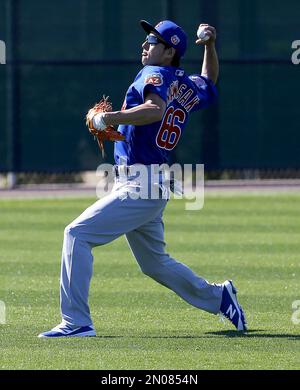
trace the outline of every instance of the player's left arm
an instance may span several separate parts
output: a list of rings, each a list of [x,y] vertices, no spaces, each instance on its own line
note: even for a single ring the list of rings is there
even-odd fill
[[[112,126],[122,124],[127,125],[125,124],[138,125],[136,126],[150,124],[161,120],[165,112],[166,108],[166,104],[164,100],[158,95],[154,93],[148,93],[145,98],[145,102],[142,104],[132,108],[125,110],[110,112],[105,113],[103,117],[105,123]]]
[[[219,63],[215,45],[216,37],[216,30],[214,27],[207,24],[199,25],[205,27],[205,32],[209,37],[209,39],[205,41],[197,39],[196,44],[205,46],[203,62],[202,67],[201,75],[204,76],[213,81],[214,84],[216,84],[218,78],[219,72]]]

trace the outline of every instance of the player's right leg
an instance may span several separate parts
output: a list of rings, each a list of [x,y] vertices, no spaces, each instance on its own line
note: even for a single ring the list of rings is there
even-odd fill
[[[219,312],[222,296],[222,284],[211,284],[201,277],[196,274],[188,267],[182,263],[175,260],[169,254],[165,252],[164,231],[164,227],[162,217],[158,216],[157,218],[133,231],[126,234],[126,237],[133,253],[141,269],[144,273],[163,285],[169,288],[190,304],[205,311],[216,314]]]
[[[160,214],[157,218],[133,231],[127,233],[126,237],[134,255],[144,273],[166,287],[172,290],[188,303],[196,307],[211,313],[216,314],[221,313],[233,323],[237,330],[246,330],[246,322],[244,313],[236,298],[236,290],[233,286],[231,280],[221,284],[210,283],[196,274],[188,267],[172,258],[165,252],[164,231],[162,217]]]

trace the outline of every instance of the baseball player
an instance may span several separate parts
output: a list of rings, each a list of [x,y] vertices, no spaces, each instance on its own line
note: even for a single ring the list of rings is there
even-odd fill
[[[247,329],[244,313],[237,300],[235,287],[229,279],[221,284],[211,284],[165,252],[164,231],[162,216],[168,199],[163,196],[155,199],[130,196],[131,192],[139,185],[136,180],[134,167],[140,163],[149,170],[153,164],[163,164],[168,162],[170,152],[175,148],[186,126],[190,113],[204,108],[213,103],[217,94],[215,84],[218,77],[218,60],[215,48],[216,33],[215,28],[207,24],[203,25],[207,39],[197,39],[196,44],[205,46],[201,74],[188,75],[180,66],[180,60],[187,48],[187,36],[180,26],[169,20],[160,21],[155,27],[143,19],[140,24],[147,34],[142,47],[141,59],[143,67],[127,90],[122,110],[96,114],[92,117],[92,127],[101,131],[111,125],[118,125],[118,130],[126,139],[116,142],[114,151],[116,174],[116,183],[110,194],[104,197],[85,210],[81,215],[65,228],[62,256],[60,298],[62,321],[59,325],[49,331],[38,335],[49,338],[95,336],[96,334],[91,317],[88,302],[89,290],[93,264],[92,249],[110,242],[125,234],[129,245],[143,273],[172,290],[188,303],[198,308],[214,314],[221,313],[230,320],[237,330],[243,331]],[[122,174],[126,174],[126,180],[119,180]],[[145,183],[151,187],[158,183]]]

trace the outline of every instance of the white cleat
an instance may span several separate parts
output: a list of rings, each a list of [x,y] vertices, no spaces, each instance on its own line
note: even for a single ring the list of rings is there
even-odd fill
[[[65,324],[60,324],[51,330],[46,332],[41,333],[37,336],[40,338],[51,338],[72,337],[91,337],[96,336],[96,333],[93,327],[94,326],[84,326],[80,327],[72,328]]]
[[[236,297],[237,291],[233,284],[231,280],[227,280],[222,284],[223,288],[222,299],[220,310],[221,314],[227,318],[234,325],[238,331],[247,331],[247,325],[245,316],[244,312],[242,308],[239,304]]]

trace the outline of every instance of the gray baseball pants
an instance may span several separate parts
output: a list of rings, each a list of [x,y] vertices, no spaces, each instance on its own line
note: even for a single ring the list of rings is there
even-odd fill
[[[93,262],[92,249],[110,242],[125,234],[129,245],[143,273],[172,290],[188,303],[196,307],[211,313],[218,314],[221,304],[222,288],[221,284],[211,284],[196,274],[185,265],[177,261],[165,252],[164,229],[162,217],[163,211],[167,203],[167,199],[131,199],[130,194],[136,185],[129,177],[129,181],[120,185],[116,184],[111,193],[98,201],[88,208],[77,218],[65,228],[62,255],[60,299],[61,297],[61,311],[63,322],[71,326],[84,326],[93,325],[88,304],[89,288],[93,270]]]

